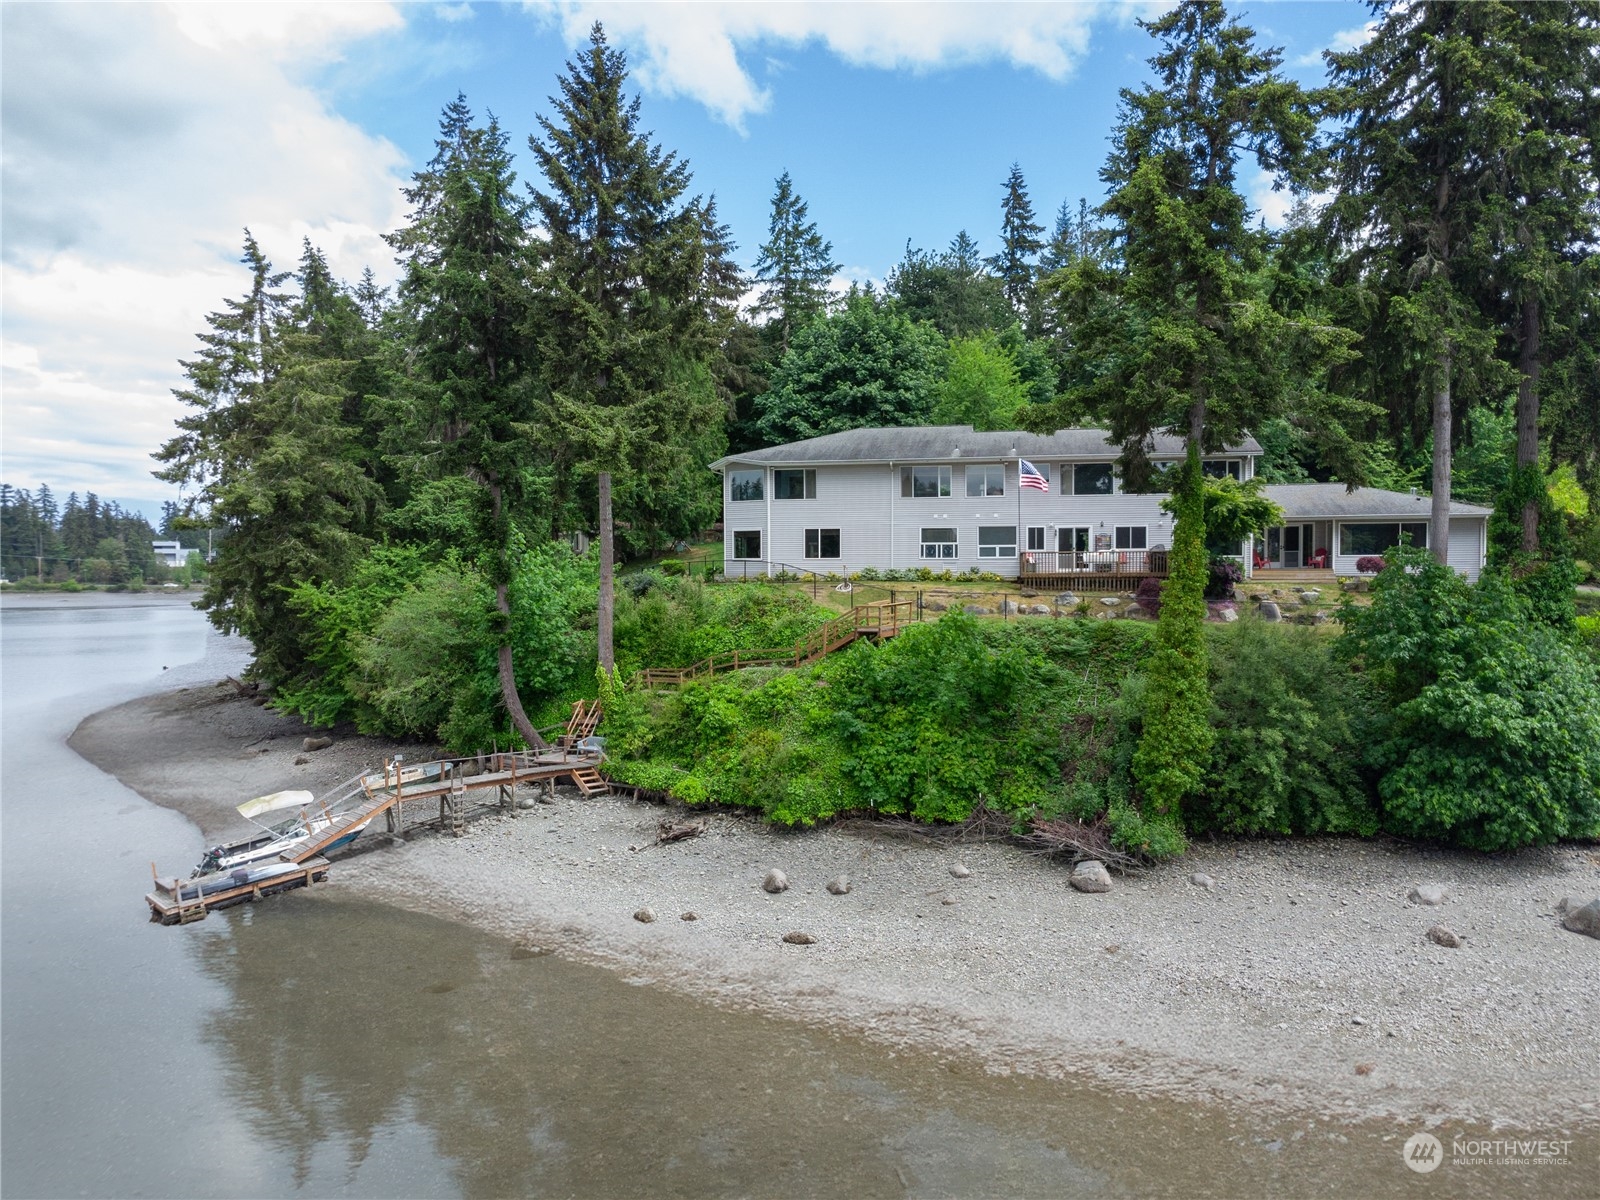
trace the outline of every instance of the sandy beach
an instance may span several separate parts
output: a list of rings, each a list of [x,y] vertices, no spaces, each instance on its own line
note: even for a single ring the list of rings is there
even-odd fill
[[[611,967],[631,979],[982,1064],[990,1071],[1093,1079],[1129,1092],[1253,1104],[1353,1121],[1369,1118],[1538,1131],[1600,1132],[1600,942],[1562,929],[1554,911],[1560,897],[1600,894],[1600,846],[1565,846],[1492,857],[1419,848],[1390,841],[1286,840],[1200,842],[1183,861],[1118,880],[1109,894],[1078,894],[1068,884],[1068,867],[999,843],[950,844],[859,825],[797,833],[772,830],[739,813],[709,812],[704,836],[656,846],[658,822],[691,817],[685,810],[559,790],[553,802],[479,815],[460,839],[434,832],[419,804],[399,839],[371,831],[311,894],[319,904],[359,896],[469,922],[526,944]],[[415,762],[431,749],[353,737],[306,755],[300,741],[313,731],[258,706],[226,684],[158,694],[94,715],[77,728],[70,745],[152,801],[188,814],[208,843],[240,827],[233,804],[289,786],[321,791],[399,751]],[[1446,903],[1425,907],[1407,898],[1419,883],[1443,886]],[[759,886],[772,867],[787,874],[790,890],[772,896]],[[1424,936],[1443,923],[1464,941],[1447,949]],[[835,896],[824,885],[842,874],[851,890]],[[812,935],[809,946],[784,943],[790,931]],[[1195,871],[1213,877],[1210,889],[1190,882]]]

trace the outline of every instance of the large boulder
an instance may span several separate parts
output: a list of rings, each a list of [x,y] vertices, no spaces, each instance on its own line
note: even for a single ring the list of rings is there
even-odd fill
[[[1563,928],[1600,939],[1600,898],[1586,902],[1578,897],[1568,897],[1559,902],[1557,909]]]
[[[1054,601],[1055,605],[1062,607],[1070,607],[1074,606],[1079,602],[1077,597],[1074,593],[1068,592],[1064,592],[1055,596]]]
[[[1278,622],[1282,620],[1282,614],[1277,603],[1270,600],[1262,600],[1258,606],[1257,613],[1261,619],[1270,622]]]
[[[1086,860],[1075,865],[1069,880],[1072,887],[1081,892],[1090,893],[1108,893],[1112,887],[1112,881],[1108,871],[1104,864],[1096,860]]]

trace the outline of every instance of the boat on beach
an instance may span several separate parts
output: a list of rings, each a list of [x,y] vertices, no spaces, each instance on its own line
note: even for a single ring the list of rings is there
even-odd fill
[[[237,806],[238,812],[258,828],[256,833],[209,848],[189,878],[196,879],[281,860],[286,854],[292,859],[298,846],[345,818],[344,814],[324,808],[314,812],[315,797],[309,790],[286,790],[255,798]],[[348,833],[323,849],[323,854],[349,845],[370,824],[370,818],[353,826]],[[279,813],[278,819],[269,823],[266,819]]]

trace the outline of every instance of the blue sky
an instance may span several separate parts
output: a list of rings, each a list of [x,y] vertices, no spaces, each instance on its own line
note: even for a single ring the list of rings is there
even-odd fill
[[[881,280],[907,244],[939,249],[964,227],[988,254],[996,249],[1001,188],[1013,161],[1021,164],[1039,220],[1048,227],[1060,203],[1101,197],[1098,175],[1117,113],[1118,89],[1143,83],[1154,41],[1134,23],[1163,6],[1107,4],[531,4],[523,5],[3,6],[0,15],[4,291],[0,298],[4,345],[0,478],[19,486],[92,489],[152,512],[174,492],[150,478],[148,454],[168,436],[181,407],[169,396],[206,314],[245,285],[235,260],[246,223],[280,264],[292,264],[302,235],[323,246],[341,275],[394,271],[380,235],[404,217],[398,187],[431,153],[439,109],[460,90],[480,115],[493,110],[522,152],[560,72],[597,17],[629,59],[647,130],[690,161],[697,190],[715,194],[747,267],[764,239],[774,177],[788,169],[847,278]],[[1239,5],[1232,11],[1285,53],[1285,71],[1309,85],[1322,82],[1321,50],[1358,41],[1369,14],[1363,3],[1331,2]],[[1272,220],[1283,202],[1247,170],[1252,198]]]

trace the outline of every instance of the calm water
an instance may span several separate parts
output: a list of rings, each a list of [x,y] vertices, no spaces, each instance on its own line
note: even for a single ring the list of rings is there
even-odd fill
[[[151,806],[68,751],[63,739],[85,714],[146,691],[214,678],[240,667],[242,652],[183,606],[6,608],[0,615],[0,793],[3,797],[3,1063],[0,1072],[0,1187],[7,1196],[855,1196],[1126,1195],[1239,1196],[1587,1194],[1588,1171],[1411,1175],[1397,1149],[1411,1129],[1246,1119],[1209,1106],[1144,1103],[1088,1087],[989,1077],[972,1066],[894,1055],[868,1044],[629,986],[594,968],[514,953],[509,943],[432,919],[300,893],[227,911],[189,928],[161,928],[144,921],[149,862],[182,863],[199,853],[200,837],[184,819]]]

